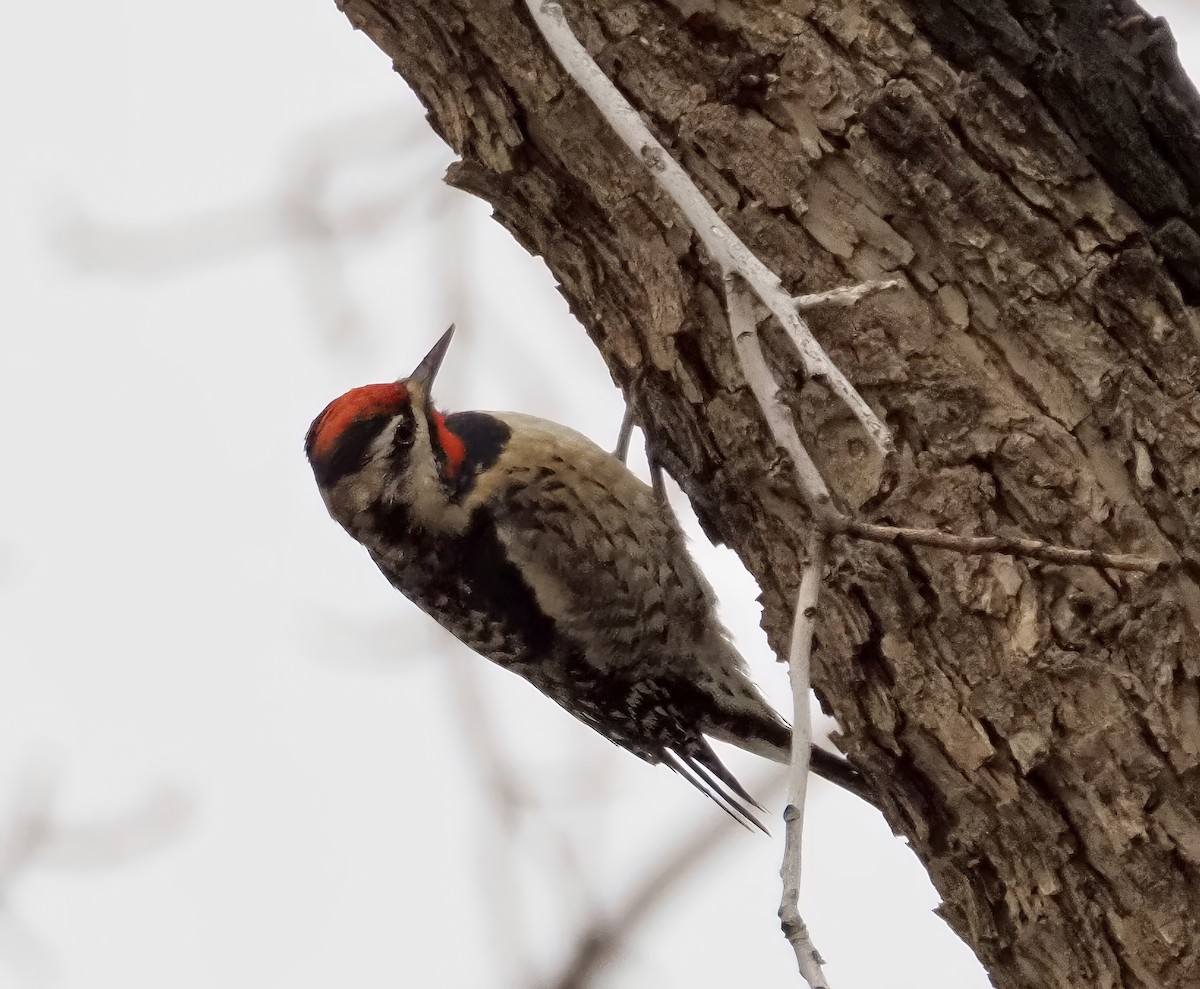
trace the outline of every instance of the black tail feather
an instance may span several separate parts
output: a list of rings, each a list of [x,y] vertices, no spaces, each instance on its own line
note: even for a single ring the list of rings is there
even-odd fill
[[[663,751],[664,763],[713,801],[734,820],[748,829],[752,826],[765,834],[770,833],[742,800],[761,810],[761,806],[749,795],[710,750],[684,754],[671,750]]]
[[[757,809],[765,812],[764,808],[744,789],[736,778],[719,759],[708,743],[706,739],[702,739],[700,746],[686,757],[689,763],[699,770],[703,769],[715,776],[719,780],[734,794]]]
[[[698,761],[689,758],[685,760],[694,773],[715,793],[736,809],[739,814],[761,831],[766,834],[770,833],[754,814],[735,796]],[[745,801],[762,811],[762,808],[751,798],[747,797]],[[745,792],[738,786],[737,791]]]

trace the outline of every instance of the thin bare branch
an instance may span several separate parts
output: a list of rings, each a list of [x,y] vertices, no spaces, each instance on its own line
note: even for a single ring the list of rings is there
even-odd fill
[[[783,884],[779,914],[783,932],[794,948],[800,973],[812,989],[829,989],[816,951],[798,909],[803,825],[812,743],[811,715],[809,706],[811,650],[817,602],[829,536],[818,528],[809,536],[806,560],[802,569],[789,656],[789,673],[793,695],[793,724],[787,807],[785,811],[785,845],[780,874]],[[779,398],[777,384],[763,356],[758,339],[751,299],[737,275],[726,271],[724,283],[729,324],[743,372],[765,416],[776,443],[791,456],[799,486],[808,505],[815,511],[823,509],[823,514],[837,515],[824,481],[799,438],[791,416]]]
[[[829,513],[835,513],[827,485],[800,439],[790,411],[779,398],[779,388],[761,350],[751,298],[737,274],[726,269],[724,277],[725,296],[731,334],[745,378],[762,411],[775,442],[792,459],[798,485],[804,501],[816,514],[822,509]]]
[[[784,813],[785,827],[785,847],[781,869],[782,893],[779,914],[782,930],[795,951],[800,974],[813,989],[828,989],[828,983],[821,968],[823,962],[812,941],[799,910],[799,899],[802,865],[803,827],[812,739],[810,700],[810,665],[817,606],[829,536],[815,530],[808,539],[807,558],[802,568],[789,656],[789,671],[793,700],[792,752],[788,780],[788,802]]]
[[[872,524],[841,515],[840,520],[831,525],[830,530],[869,541],[908,546],[922,545],[970,555],[1006,554],[1064,565],[1090,566],[1095,568],[1154,573],[1171,565],[1171,561],[1126,554],[1119,554],[1072,548],[1022,537],[994,536],[964,536],[933,529],[911,528]]]

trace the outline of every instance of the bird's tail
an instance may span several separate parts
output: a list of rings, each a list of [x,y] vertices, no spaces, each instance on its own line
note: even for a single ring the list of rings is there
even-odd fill
[[[706,734],[778,763],[787,764],[791,756],[791,728],[769,709],[760,715],[741,711],[709,719],[704,728]],[[877,799],[862,774],[842,757],[813,745],[810,766],[813,773],[849,791],[872,805],[878,805]]]

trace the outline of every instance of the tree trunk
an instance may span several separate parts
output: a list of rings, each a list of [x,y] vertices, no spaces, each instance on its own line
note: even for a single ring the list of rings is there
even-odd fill
[[[893,429],[901,452],[899,481],[886,493],[872,490],[877,464],[855,422],[814,383],[805,384],[777,325],[764,322],[765,341],[810,448],[843,503],[867,519],[970,533],[1025,534],[1082,547],[1165,556],[1183,562],[1156,578],[836,540],[820,617],[813,676],[820,699],[841,725],[840,745],[877,786],[889,821],[928,866],[949,922],[976,951],[999,987],[1180,987],[1200,984],[1200,334],[1194,304],[1200,297],[1200,101],[1179,68],[1169,34],[1128,0],[563,0],[575,32],[741,237],[798,293],[896,273],[907,289],[811,317],[825,348]],[[732,546],[760,582],[770,642],[784,653],[807,518],[740,374],[728,336],[719,277],[686,222],[559,68],[519,0],[340,0],[351,22],[371,35],[425,102],[432,124],[461,156],[450,181],[492,202],[499,220],[550,267],[646,428],[656,457],[683,486],[711,537]]]

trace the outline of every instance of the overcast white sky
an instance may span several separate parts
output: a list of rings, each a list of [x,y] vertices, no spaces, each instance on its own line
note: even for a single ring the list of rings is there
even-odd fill
[[[608,446],[620,421],[619,395],[540,264],[523,255],[476,201],[441,191],[437,180],[451,156],[423,127],[420,108],[381,54],[326,0],[214,0],[198,8],[141,0],[104,3],[14,6],[0,39],[4,116],[0,401],[5,467],[0,493],[0,828],[22,780],[44,765],[59,775],[56,811],[66,824],[118,821],[148,802],[163,846],[128,858],[70,841],[13,883],[0,907],[0,986],[147,989],[358,986],[521,987],[554,968],[582,922],[609,909],[714,810],[674,776],[610,749],[523,684],[460,649],[392,591],[323,511],[299,447],[310,418],[346,387],[405,374],[452,318],[462,330],[438,383],[444,407],[515,408],[569,422]],[[915,860],[873,813],[817,782],[809,816],[805,910],[837,989],[970,989],[987,984],[975,961],[931,912],[937,901]],[[776,922],[778,841],[732,830],[726,848],[645,925],[607,987],[798,984]],[[709,548],[696,532],[696,548],[719,590],[727,620],[768,692],[786,707],[784,673],[768,660],[752,583],[728,552]],[[530,801],[511,852],[478,838],[497,828],[461,713],[462,698],[483,697],[488,753],[505,758]],[[1200,77],[1200,12],[1189,2],[1150,4],[1171,20],[1192,78]],[[525,885],[502,910],[479,888],[480,858],[492,857],[496,883],[511,866]],[[312,236],[333,217],[346,228],[333,249]],[[454,267],[472,272],[469,296],[439,276]],[[729,761],[751,781],[763,768],[736,754]],[[564,830],[578,841],[562,848],[550,836]]]

